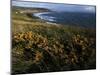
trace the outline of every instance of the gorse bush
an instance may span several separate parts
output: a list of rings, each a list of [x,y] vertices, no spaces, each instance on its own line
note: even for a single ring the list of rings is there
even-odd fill
[[[95,39],[91,38],[93,37],[89,38],[85,37],[79,34],[75,35],[74,35],[70,38],[71,39],[66,41],[66,38],[65,41],[61,40],[57,40],[56,38],[51,39],[44,37],[41,35],[37,33],[35,33],[31,31],[28,32],[24,33],[22,33],[14,34],[12,39],[13,43],[12,46],[13,44],[13,51],[15,50],[16,57],[19,57],[20,54],[20,61],[24,60],[25,61],[30,61],[31,63],[31,69],[35,64],[35,67],[39,67],[37,66],[41,67],[39,68],[39,72],[54,71],[68,70],[81,69],[88,69],[92,67],[92,68],[95,67],[94,61],[95,63]],[[30,67],[27,66],[26,72],[29,71]],[[41,68],[43,68],[43,70],[41,71]],[[14,62],[18,62],[17,60]],[[92,66],[89,64],[93,64]],[[94,59],[94,60],[90,60],[93,59]],[[36,72],[38,71],[33,71]],[[32,70],[31,72],[33,72]],[[19,48],[16,48],[17,47]],[[16,50],[17,49],[19,50]],[[68,67],[65,67],[66,66]]]

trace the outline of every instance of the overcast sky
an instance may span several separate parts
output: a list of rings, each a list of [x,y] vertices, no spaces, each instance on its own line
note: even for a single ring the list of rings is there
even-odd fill
[[[13,0],[12,3],[13,6],[17,6],[26,7],[32,7],[45,8],[55,11],[60,11],[58,12],[63,11],[69,11],[76,12],[74,11],[79,12],[87,12],[94,13],[95,11],[95,6],[82,5],[78,5],[64,4],[60,4],[50,3],[36,2],[32,2],[26,1],[28,2],[22,1],[15,1]]]

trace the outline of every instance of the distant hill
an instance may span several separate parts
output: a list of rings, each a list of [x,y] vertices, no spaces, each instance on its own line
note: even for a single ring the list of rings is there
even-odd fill
[[[34,8],[26,7],[28,8],[24,7],[12,6],[12,10],[17,10],[22,13],[32,13],[43,12],[47,12],[51,11],[51,10],[43,8]]]

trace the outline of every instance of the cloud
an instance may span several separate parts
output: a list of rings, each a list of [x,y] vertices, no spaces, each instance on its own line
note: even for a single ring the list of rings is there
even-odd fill
[[[95,12],[95,7],[91,6],[86,7],[84,8],[86,11]]]

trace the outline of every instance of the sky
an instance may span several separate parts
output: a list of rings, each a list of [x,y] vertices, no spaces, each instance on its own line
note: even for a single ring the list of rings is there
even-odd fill
[[[28,7],[41,8],[45,8],[49,9],[53,11],[55,11],[62,12],[60,11],[67,12],[65,11],[74,12],[82,12],[95,13],[95,6],[85,5],[78,5],[66,4],[62,4],[52,3],[38,2],[33,2],[29,1],[31,2],[27,1],[28,2],[22,1],[15,1],[13,0],[12,3],[13,6]]]

